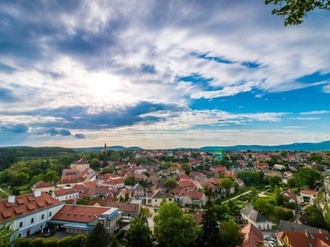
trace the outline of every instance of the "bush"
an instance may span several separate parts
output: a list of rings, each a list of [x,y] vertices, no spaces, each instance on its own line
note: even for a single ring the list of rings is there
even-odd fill
[[[44,241],[42,246],[45,247],[57,247],[58,239],[54,238],[52,238],[48,239],[44,240]]]
[[[70,244],[73,238],[70,236],[68,236],[58,241],[57,247],[68,247]]]
[[[33,241],[32,239],[28,238],[19,238],[15,239],[15,247],[29,247],[31,242]]]
[[[87,241],[87,237],[85,235],[81,234],[79,235],[75,235],[77,236],[73,237],[70,243],[71,247],[78,247],[85,246]]]
[[[31,242],[29,247],[39,247],[43,245],[44,240],[41,238],[37,238],[35,239]]]

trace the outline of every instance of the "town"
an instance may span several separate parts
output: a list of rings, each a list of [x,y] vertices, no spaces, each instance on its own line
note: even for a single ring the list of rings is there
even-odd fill
[[[316,246],[330,246],[328,199],[330,195],[330,152],[276,151],[263,152],[253,151],[222,151],[212,152],[186,149],[180,150],[146,150],[120,151],[108,150],[105,144],[103,149],[98,151],[87,151],[75,154],[60,163],[58,159],[31,158],[14,162],[0,173],[1,191],[0,212],[0,222],[3,228],[9,224],[13,230],[10,240],[17,246],[32,246],[31,243],[55,242],[60,246],[88,246],[88,237],[95,236],[95,229],[102,227],[107,234],[105,246],[212,246],[216,243],[227,244],[218,246],[240,246],[244,247],[261,246]],[[176,237],[176,243],[169,242],[169,236],[164,237],[164,228],[169,227],[161,220],[162,214],[166,207],[179,208],[180,215],[175,217],[190,217],[195,233],[190,229],[189,241]],[[142,245],[132,245],[140,226],[138,221],[145,222],[146,228],[142,233],[146,235],[146,242]]]

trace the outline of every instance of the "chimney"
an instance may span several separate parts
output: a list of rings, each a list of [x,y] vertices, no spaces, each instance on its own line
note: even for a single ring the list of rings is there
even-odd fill
[[[14,203],[15,201],[15,195],[11,195],[13,196],[9,196],[8,199],[8,203]]]
[[[308,239],[309,236],[308,235],[308,230],[305,230],[305,235]]]
[[[41,190],[35,190],[34,193],[34,195],[36,198],[41,196]]]

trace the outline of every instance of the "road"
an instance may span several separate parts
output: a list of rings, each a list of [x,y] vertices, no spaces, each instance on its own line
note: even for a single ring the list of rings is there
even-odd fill
[[[250,190],[248,191],[236,196],[225,201],[222,202],[225,203],[229,201],[234,200],[238,198],[251,192],[253,190]]]

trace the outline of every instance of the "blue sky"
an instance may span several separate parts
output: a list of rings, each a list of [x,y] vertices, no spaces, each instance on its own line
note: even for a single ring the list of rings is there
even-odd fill
[[[224,0],[140,1],[106,1],[88,0],[56,1],[12,1],[0,1],[0,146],[11,146],[15,145],[81,147],[110,145],[136,146],[151,148],[200,147],[208,145],[227,146],[241,144],[258,144],[273,145],[300,142],[317,142],[330,140],[330,14],[325,11],[313,11],[301,26],[284,26],[281,17],[271,15],[272,6],[265,6],[262,1],[245,0],[229,1]]]

